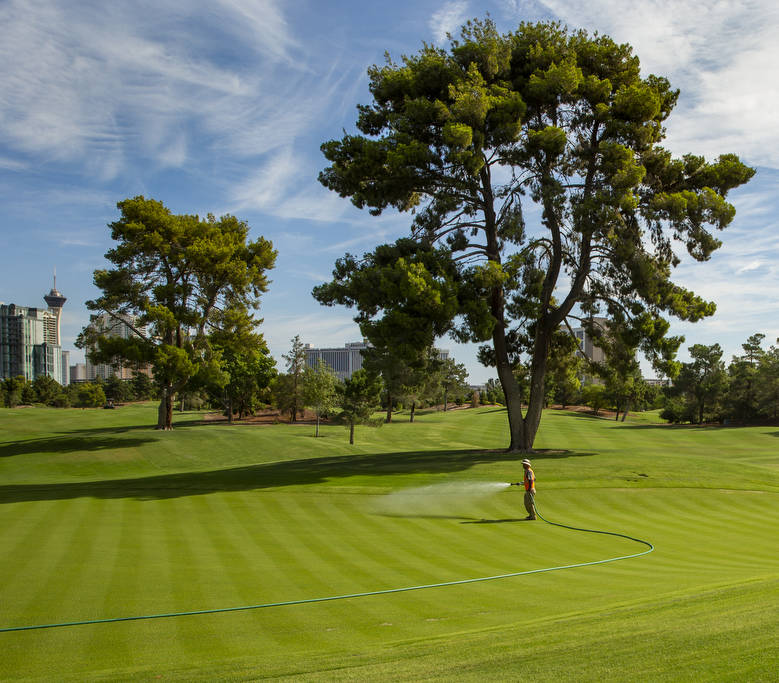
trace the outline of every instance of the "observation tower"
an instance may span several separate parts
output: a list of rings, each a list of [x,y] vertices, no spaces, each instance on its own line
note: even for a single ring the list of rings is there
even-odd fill
[[[57,346],[61,345],[60,326],[60,319],[63,306],[67,300],[56,288],[56,270],[55,268],[53,286],[49,293],[43,297],[49,308],[56,318],[56,341],[54,342]]]

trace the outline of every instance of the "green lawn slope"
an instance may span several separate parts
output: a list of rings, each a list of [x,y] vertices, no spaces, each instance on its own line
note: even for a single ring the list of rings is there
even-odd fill
[[[1,409],[0,421],[0,628],[256,605],[440,583],[590,562],[642,552],[646,547],[627,539],[525,521],[521,489],[496,485],[522,478],[519,459],[502,451],[507,439],[506,412],[496,408],[422,413],[412,425],[405,414],[378,429],[359,428],[353,447],[344,428],[325,426],[317,439],[312,425],[204,425],[201,413],[180,413],[172,433],[154,431],[155,405],[134,405],[114,410]],[[357,598],[260,609],[0,633],[0,678],[75,680],[127,679],[236,680],[291,677],[309,680],[775,680],[779,664],[779,427],[701,428],[658,425],[651,414],[620,423],[574,412],[546,411],[533,455],[540,511],[548,519],[573,526],[617,532],[652,542],[655,552],[635,559],[495,580]]]

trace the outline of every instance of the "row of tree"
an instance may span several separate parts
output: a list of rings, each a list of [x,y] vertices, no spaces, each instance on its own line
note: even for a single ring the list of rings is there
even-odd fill
[[[773,345],[766,349],[762,347],[765,334],[758,333],[749,337],[742,347],[744,354],[733,357],[727,366],[722,358],[723,352],[719,344],[708,345],[698,344],[689,347],[691,361],[683,364],[678,376],[667,392],[666,406],[661,414],[663,418],[675,423],[696,423],[733,421],[748,422],[765,419],[779,420],[779,346]]]
[[[293,423],[304,407],[313,409],[316,416],[316,433],[318,437],[320,419],[326,415],[331,416],[340,407],[340,418],[350,426],[350,441],[352,443],[354,424],[373,423],[372,413],[382,404],[386,409],[385,422],[392,422],[393,409],[401,402],[410,408],[410,421],[413,422],[417,406],[441,401],[445,411],[452,396],[461,399],[468,390],[464,383],[467,374],[464,366],[449,359],[441,359],[433,347],[417,354],[419,364],[413,364],[388,349],[367,348],[363,353],[363,368],[342,382],[328,365],[320,360],[315,367],[306,364],[306,352],[300,338],[295,336],[289,353],[284,355],[288,373],[277,376],[271,383],[271,393],[278,408],[290,416]]]
[[[106,402],[106,395],[102,385],[94,383],[78,383],[64,387],[49,376],[39,376],[33,381],[29,381],[22,375],[5,379],[0,382],[0,400],[5,407],[12,408],[21,405],[29,405],[40,404],[57,407],[79,407],[83,408],[103,406]]]
[[[7,407],[38,404],[55,407],[102,407],[108,398],[118,402],[149,400],[156,397],[156,389],[152,380],[144,373],[136,373],[132,379],[124,380],[114,376],[104,380],[99,377],[90,382],[79,382],[63,386],[49,376],[39,376],[32,382],[21,376],[6,379],[0,382],[0,403]]]

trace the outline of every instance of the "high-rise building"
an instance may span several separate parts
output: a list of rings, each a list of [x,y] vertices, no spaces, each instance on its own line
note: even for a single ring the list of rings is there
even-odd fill
[[[60,383],[63,383],[62,354],[57,332],[57,315],[47,310],[10,304],[0,304],[0,377],[7,378],[21,375],[31,382],[40,375],[48,375]]]
[[[593,362],[602,363],[606,360],[604,350],[594,344],[592,338],[583,327],[579,327],[571,329],[578,342],[580,355]],[[607,318],[599,317],[594,317],[591,322],[602,330],[607,330],[609,322]],[[560,329],[565,332],[569,330],[564,324]]]
[[[60,383],[64,386],[68,386],[70,383],[70,351],[63,350],[61,351],[62,357],[62,379]]]
[[[362,368],[363,364],[363,358],[362,351],[370,346],[366,341],[346,343],[344,347],[324,348],[315,348],[309,343],[306,348],[306,365],[312,368],[316,367],[319,360],[327,364],[341,380],[350,378],[353,373]],[[449,356],[449,351],[445,349],[436,349],[439,360],[446,360]]]
[[[77,363],[70,366],[69,370],[70,372],[70,382],[74,383],[87,381],[86,367],[86,363]]]
[[[70,383],[70,352],[62,350],[60,323],[62,308],[67,300],[56,288],[56,271],[53,286],[49,293],[43,297],[49,309],[0,303],[0,378],[16,377],[20,375],[29,381],[33,381],[40,376],[49,376],[64,386]]]
[[[308,367],[316,367],[319,360],[325,362],[341,380],[350,378],[353,373],[362,368],[363,361],[362,350],[368,348],[368,344],[364,342],[350,342],[343,347],[327,348],[313,348],[311,344],[306,345],[306,363]]]

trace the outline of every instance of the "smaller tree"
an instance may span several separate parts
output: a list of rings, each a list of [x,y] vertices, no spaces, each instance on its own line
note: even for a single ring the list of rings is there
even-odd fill
[[[47,375],[41,375],[34,380],[33,384],[33,388],[35,392],[37,401],[47,405],[52,405],[55,399],[62,391],[62,386],[54,379]]]
[[[467,370],[464,364],[458,364],[452,358],[447,358],[442,361],[439,371],[440,379],[440,386],[443,392],[443,408],[445,412],[448,407],[448,395],[453,392],[463,394],[466,392],[466,380],[468,376]]]
[[[319,437],[320,420],[323,415],[332,413],[338,405],[338,378],[328,364],[319,358],[316,368],[306,367],[303,373],[303,404],[314,409],[316,416],[316,424],[315,437]]]
[[[411,362],[398,358],[398,362],[405,367],[405,383],[402,389],[404,398],[410,405],[410,422],[414,422],[416,407],[438,395],[441,363],[438,357],[438,353],[432,345],[417,354]]]
[[[27,405],[31,405],[36,402],[37,396],[32,383],[25,380],[21,393],[21,400],[22,404]]]
[[[260,397],[267,389],[276,373],[274,360],[270,354],[262,334],[253,331],[257,324],[245,309],[237,307],[224,311],[219,325],[209,337],[213,358],[203,379],[203,383],[212,398],[222,403],[231,424],[236,411],[240,419],[253,412]]]
[[[296,421],[298,411],[302,409],[304,404],[303,395],[303,373],[306,366],[306,353],[305,348],[298,334],[291,340],[292,344],[289,353],[282,355],[287,364],[287,369],[290,380],[286,387],[289,394],[287,401],[289,403],[290,417],[291,423]]]
[[[106,401],[106,397],[102,385],[95,383],[84,383],[77,386],[77,407],[87,408],[92,407],[99,407],[104,405]]]
[[[581,394],[581,400],[583,404],[591,408],[593,412],[593,414],[598,415],[599,411],[606,405],[606,389],[604,385],[596,384],[588,384],[583,387]]]
[[[695,419],[694,405],[680,396],[669,395],[665,397],[664,406],[660,413],[661,418],[675,424],[679,424],[687,422],[693,423]]]
[[[693,362],[683,364],[672,390],[672,394],[683,396],[688,402],[694,406],[694,413],[699,424],[708,419],[718,419],[721,415],[721,402],[727,390],[728,380],[722,358],[722,350],[719,344],[709,345],[696,344],[688,348]]]
[[[135,372],[132,379],[130,380],[135,400],[142,401],[154,398],[154,384],[151,378],[146,374],[142,372]]]
[[[22,394],[27,382],[23,375],[17,375],[19,376],[7,378],[3,380],[4,396],[4,403],[6,407],[11,408],[18,406],[23,401]]]
[[[759,411],[756,387],[758,380],[758,368],[764,352],[760,345],[765,336],[762,332],[750,336],[742,346],[745,355],[739,356],[734,356],[728,369],[729,383],[727,398],[727,410],[730,415],[741,420],[755,419]]]
[[[584,361],[579,350],[579,342],[571,330],[559,329],[552,337],[545,384],[546,396],[555,402],[560,404],[563,409],[578,397],[581,386],[580,376],[584,369]]]
[[[282,415],[286,413],[290,415],[290,422],[292,422],[293,412],[297,410],[297,404],[295,395],[293,389],[293,376],[286,374],[279,374],[270,382],[270,391],[273,404],[279,411]]]
[[[104,391],[107,398],[111,398],[116,401],[123,402],[131,400],[135,397],[132,385],[129,381],[121,379],[114,375],[107,379],[104,386]]]
[[[412,369],[407,362],[396,353],[392,345],[374,345],[363,351],[363,367],[370,374],[381,378],[383,385],[384,398],[386,402],[386,422],[391,424],[393,410],[396,402],[405,396],[412,381],[411,377]]]
[[[768,351],[764,352],[760,359],[756,381],[755,391],[761,414],[776,420],[779,416],[779,347],[771,346]]]
[[[502,387],[497,379],[491,378],[486,381],[484,392],[482,392],[482,396],[484,396],[489,403],[493,403],[505,404],[505,398]]]
[[[382,384],[379,378],[361,369],[352,374],[351,378],[346,379],[340,387],[340,403],[342,410],[341,417],[349,427],[350,433],[349,441],[350,445],[354,445],[354,429],[356,424],[367,424],[373,426],[380,426],[383,421],[372,419],[373,412],[379,408]]]

